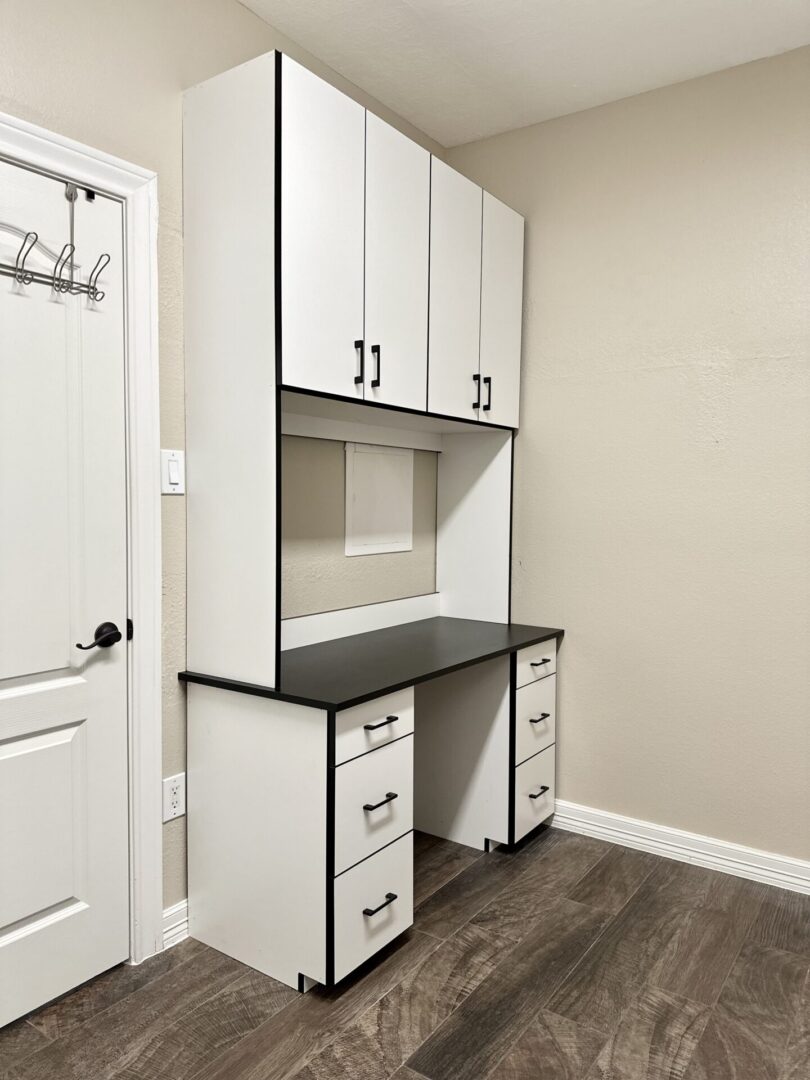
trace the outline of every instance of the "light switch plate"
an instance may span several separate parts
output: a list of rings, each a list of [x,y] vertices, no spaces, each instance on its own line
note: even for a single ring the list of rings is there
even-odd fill
[[[184,451],[176,450],[167,450],[161,449],[161,494],[178,495],[185,494],[185,456]]]

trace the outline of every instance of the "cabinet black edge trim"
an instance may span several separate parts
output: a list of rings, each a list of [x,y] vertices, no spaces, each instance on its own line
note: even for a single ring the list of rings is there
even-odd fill
[[[188,671],[178,672],[178,679],[183,682],[204,685],[220,689],[279,700],[324,710],[342,711],[397,691],[426,682],[480,663],[503,656],[546,641],[561,638],[562,632],[556,631],[520,644],[504,648],[396,683],[377,688],[365,694],[345,700],[328,700],[287,693],[266,685],[247,683],[222,677]]]
[[[282,54],[277,50],[275,56],[274,89],[274,254],[275,354],[276,389],[275,394],[275,538],[276,542],[275,565],[275,644],[274,655],[276,688],[280,687],[281,673],[282,548],[282,516],[281,493],[282,467],[281,403],[282,353],[281,264],[281,227],[282,221],[281,204],[282,164]]]
[[[330,710],[327,714],[326,821],[325,910],[326,987],[334,986],[334,964],[335,942],[334,909],[335,843],[335,757],[336,723],[335,711]]]
[[[413,737],[414,732],[412,731],[388,741],[354,756],[337,763],[335,767],[339,769],[344,765],[348,764],[361,758],[395,744],[404,739]]]
[[[339,878],[375,856],[384,850],[393,845],[414,832],[414,828],[411,827],[392,840],[378,848],[373,852],[347,867],[334,875],[335,881]]]
[[[514,768],[515,770],[524,764],[530,761],[549,750],[555,750],[556,746],[556,741],[555,741],[542,749],[531,754],[527,757],[518,762],[515,763]]]
[[[509,741],[508,814],[508,842],[511,847],[515,841],[515,791],[516,779],[515,775],[516,739],[516,675],[517,657],[514,651],[510,656],[509,722]]]
[[[282,169],[282,54],[277,50],[275,56],[275,85],[274,118],[275,124],[274,137],[275,141],[274,150],[274,277],[276,381],[279,386],[282,380],[282,323],[281,300],[281,235],[282,213],[281,199]]]
[[[515,460],[515,442],[516,434],[513,429],[511,443],[510,480],[509,520],[508,565],[508,620],[511,624],[512,618],[512,582],[513,532],[514,490]]]
[[[373,400],[366,401],[361,399],[280,383],[280,389],[287,392],[342,402],[347,402],[369,408],[381,409],[423,417],[424,416],[441,420],[447,420],[467,425],[479,430],[496,430],[513,432],[517,430],[509,426],[480,421],[473,419],[409,408]]]

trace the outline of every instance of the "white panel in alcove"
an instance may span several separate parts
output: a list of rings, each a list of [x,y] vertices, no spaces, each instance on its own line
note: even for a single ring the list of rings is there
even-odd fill
[[[372,445],[346,442],[345,494],[345,552],[347,556],[363,555],[413,550],[413,450],[404,448]]]

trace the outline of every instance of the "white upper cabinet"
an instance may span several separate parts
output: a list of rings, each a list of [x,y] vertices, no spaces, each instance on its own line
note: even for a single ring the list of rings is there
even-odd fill
[[[371,113],[367,112],[366,143],[365,314],[365,400],[417,410],[426,410],[427,384],[428,253],[430,204],[430,153]]]
[[[480,319],[482,200],[482,189],[434,157],[431,161],[430,270],[428,408],[430,412],[469,419],[488,418],[473,404],[480,399],[479,341]]]
[[[363,398],[363,384],[354,380],[360,373],[360,348],[355,346],[364,336],[364,245],[365,109],[284,55],[282,62],[281,103],[281,334],[283,383],[331,394]]]
[[[482,421],[512,427],[519,426],[519,406],[522,308],[524,221],[521,216],[484,191],[483,208],[481,295],[480,370],[482,386],[482,409],[480,415]]]

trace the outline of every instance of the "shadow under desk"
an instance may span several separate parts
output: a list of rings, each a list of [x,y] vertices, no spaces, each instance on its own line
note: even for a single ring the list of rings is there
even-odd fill
[[[554,628],[437,617],[283,651],[278,689],[187,670],[178,677],[188,684],[189,925],[192,936],[292,986],[334,985],[413,923],[413,828],[481,849],[515,843],[554,813],[557,647],[563,632]]]

